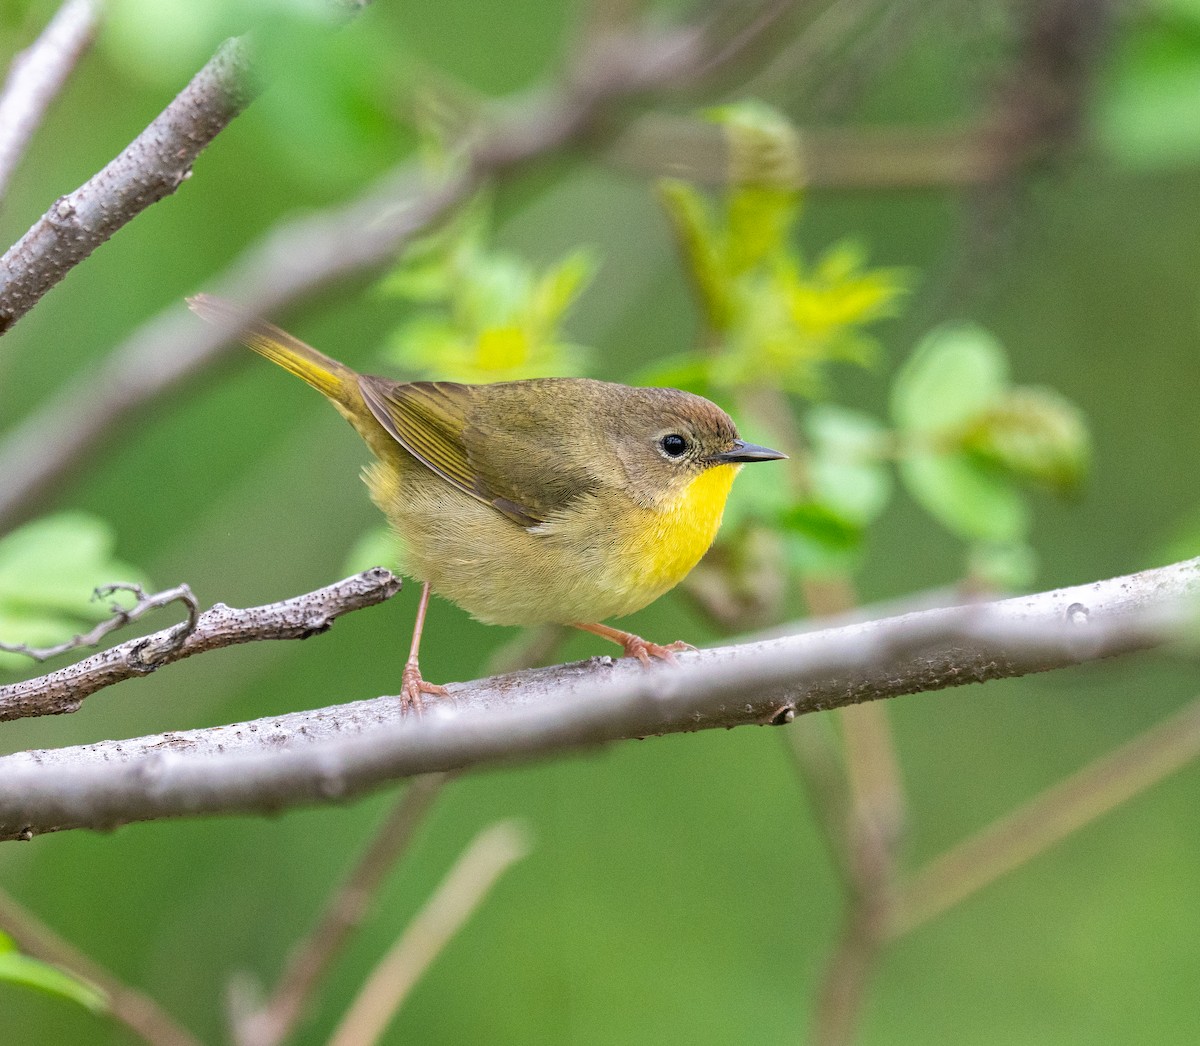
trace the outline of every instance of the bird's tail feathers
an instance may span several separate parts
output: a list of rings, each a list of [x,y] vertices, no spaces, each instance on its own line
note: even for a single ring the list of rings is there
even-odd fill
[[[203,319],[218,326],[225,326],[248,347],[305,381],[337,404],[344,405],[357,394],[357,374],[347,366],[329,357],[272,324],[248,315],[232,303],[210,295],[200,294],[187,299],[188,307]]]

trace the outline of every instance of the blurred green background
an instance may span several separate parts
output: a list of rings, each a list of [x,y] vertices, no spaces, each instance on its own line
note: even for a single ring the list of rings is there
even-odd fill
[[[842,909],[842,893],[777,729],[661,738],[458,780],[441,800],[296,1041],[322,1043],[359,985],[468,840],[498,816],[526,819],[536,843],[429,971],[389,1032],[386,1043],[778,1043],[802,1041]],[[1165,3],[1115,13],[1083,87],[1080,139],[1063,154],[1000,189],[813,190],[798,235],[812,254],[851,233],[876,264],[911,269],[915,290],[900,317],[877,326],[890,374],[929,327],[948,319],[982,322],[1006,344],[1019,382],[1054,386],[1084,409],[1094,430],[1095,474],[1075,502],[1037,501],[1038,588],[1073,584],[1153,566],[1197,505],[1200,257],[1200,7]],[[179,192],[142,215],[53,290],[0,344],[0,423],[13,424],[155,312],[194,292],[280,218],[343,200],[414,149],[407,92],[433,73],[490,96],[523,89],[553,74],[583,16],[577,5],[557,1],[377,3],[337,35],[265,33],[277,85],[218,137]],[[1199,771],[1190,767],[885,951],[863,1012],[862,1043],[1191,1043],[1200,1038]],[[335,581],[355,540],[378,521],[357,474],[366,452],[340,419],[308,389],[246,353],[168,401],[152,406],[42,508],[83,508],[112,522],[120,554],[162,586],[188,581],[204,604],[256,605]],[[153,996],[206,1041],[223,1041],[226,984],[239,971],[272,984],[287,953],[392,800],[391,795],[264,820],[231,818],[131,826],[110,835],[70,832],[0,849],[0,881],[69,940]],[[901,699],[888,704],[912,809],[905,864],[924,860],[1180,706],[1196,691],[1195,665],[1181,656],[1149,655],[1039,677]],[[603,263],[567,325],[573,339],[595,348],[595,376],[621,380],[692,343],[697,316],[650,180],[574,154],[505,184],[496,197],[496,243],[542,265],[585,243]],[[331,633],[303,644],[260,644],[215,653],[95,696],[74,716],[4,724],[5,752],[227,722],[395,691],[416,601],[412,585],[392,603],[341,620]],[[801,126],[958,126],[975,119],[1019,56],[1023,5],[985,4],[982,14],[943,3],[854,7],[849,29],[762,93]],[[0,239],[10,244],[54,201],[98,170],[159,111],[221,40],[254,21],[239,5],[122,3],[40,132],[0,212]],[[875,527],[859,584],[864,601],[896,597],[960,578],[962,548],[904,500]],[[380,345],[405,305],[378,297],[365,275],[284,316],[288,329],[356,367],[381,370]],[[23,1043],[127,1042],[127,1032],[65,1003],[0,983],[0,1012]],[[427,679],[472,679],[514,632],[480,625],[437,601],[422,650]],[[671,595],[632,619],[630,627],[654,637],[718,640],[684,597]],[[31,40],[55,6],[40,0],[9,0],[0,14],[0,62]],[[839,400],[878,412],[887,386],[881,374],[841,373]],[[608,650],[580,634],[560,654],[570,659]],[[1106,18],[1106,5],[1074,4],[1085,20]]]

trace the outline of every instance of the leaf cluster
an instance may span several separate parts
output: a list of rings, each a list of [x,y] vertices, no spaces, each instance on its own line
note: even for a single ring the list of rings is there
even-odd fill
[[[591,280],[596,265],[589,251],[577,249],[541,271],[516,255],[488,246],[488,224],[482,207],[475,207],[443,233],[419,243],[381,283],[379,292],[415,307],[415,311],[391,335],[386,352],[396,365],[417,376],[472,383],[481,383],[549,376],[573,376],[585,372],[588,352],[562,335],[562,323],[570,308]]]
[[[781,391],[817,396],[825,391],[824,365],[839,361],[865,365],[877,359],[878,345],[863,329],[873,321],[893,314],[907,284],[904,272],[894,269],[867,269],[862,250],[850,240],[837,244],[811,262],[801,254],[792,234],[801,209],[802,154],[797,134],[783,117],[759,103],[746,103],[714,110],[709,115],[724,128],[729,152],[730,184],[720,200],[712,203],[697,187],[676,178],[660,182],[660,194],[698,300],[706,330],[704,352],[671,359],[655,369],[651,380],[707,392],[757,385],[765,373]]]
[[[969,569],[989,582],[1010,585],[1032,581],[1029,490],[1036,487],[1067,495],[1078,489],[1087,471],[1091,451],[1085,421],[1077,408],[1052,389],[1014,385],[1003,345],[976,325],[942,327],[925,337],[891,379],[887,421],[835,403],[827,373],[831,364],[875,365],[880,346],[866,328],[896,312],[909,280],[898,269],[868,269],[861,248],[842,242],[808,264],[797,244],[802,156],[798,135],[783,118],[757,103],[722,109],[713,114],[727,130],[732,182],[716,202],[682,180],[664,182],[661,192],[706,329],[697,349],[656,369],[648,379],[738,401],[743,421],[772,431],[794,457],[790,485],[761,470],[746,470],[730,508],[719,562],[735,566],[753,559],[731,547],[739,543],[760,547],[763,527],[780,535],[782,564],[797,576],[848,574],[860,563],[869,528],[886,509],[898,484],[943,527],[967,545]]]

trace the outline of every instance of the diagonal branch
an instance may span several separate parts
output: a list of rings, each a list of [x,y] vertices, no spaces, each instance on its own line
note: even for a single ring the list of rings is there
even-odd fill
[[[332,1035],[329,1046],[375,1046],[419,979],[481,904],[504,872],[528,854],[531,846],[526,828],[517,820],[498,821],[481,831],[469,844],[429,900],[371,974]]]
[[[800,714],[872,700],[1054,669],[1161,646],[1189,627],[1200,586],[1200,558],[1120,578],[986,604],[924,612],[786,638],[683,655],[678,667],[648,671],[606,658],[451,686],[450,696],[422,718],[402,717],[398,700],[383,698],[251,723],[50,751],[22,753],[0,759],[0,838],[29,838],[39,833],[77,827],[110,828],[139,820],[218,813],[260,813],[362,794],[387,782],[417,774],[517,761],[633,737],[748,724],[785,724]]]
[[[303,1017],[328,970],[356,930],[369,915],[375,896],[391,871],[409,847],[416,832],[449,778],[445,775],[437,774],[417,778],[402,795],[347,878],[335,891],[314,927],[294,950],[283,973],[265,1004],[236,1023],[234,1037],[239,1046],[278,1046],[289,1039]]]
[[[239,38],[226,41],[194,78],[128,147],[82,186],[59,199],[0,260],[0,335],[6,332],[78,263],[146,208],[173,192],[186,180],[199,153],[249,103],[255,92],[248,82],[248,62],[245,43]]]
[[[923,925],[1103,815],[1200,757],[1200,699],[1195,699],[1167,719],[1087,765],[924,865],[898,892],[888,933],[896,938]]]
[[[0,98],[0,201],[4,198],[9,183],[35,131],[75,65],[94,39],[100,16],[100,0],[66,0],[34,43],[14,58]]]

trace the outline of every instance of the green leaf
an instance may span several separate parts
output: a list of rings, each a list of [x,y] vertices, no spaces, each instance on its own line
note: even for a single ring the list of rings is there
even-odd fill
[[[1200,556],[1200,506],[1197,506],[1177,521],[1163,540],[1157,543],[1153,553],[1151,565],[1171,563]]]
[[[35,610],[6,608],[0,604],[0,640],[13,644],[22,643],[32,647],[51,647],[71,638],[76,634],[86,631],[86,624],[81,621],[73,621],[60,615],[41,614]],[[33,663],[28,656],[0,649],[0,671],[17,672],[27,669]],[[94,604],[108,608],[107,604]]]
[[[1177,4],[1167,12],[1160,11],[1140,21],[1127,36],[1124,53],[1117,57],[1116,68],[1098,106],[1098,136],[1109,151],[1131,167],[1152,170],[1194,165],[1200,157],[1200,121],[1195,117],[1200,109],[1200,22],[1195,5]]]
[[[148,585],[143,573],[112,556],[116,538],[106,522],[82,513],[64,513],[31,522],[0,539],[0,641],[46,647],[65,641],[111,614],[111,600],[97,600],[92,597],[96,588],[116,581]],[[0,653],[0,667],[7,669],[29,666],[29,660],[19,655]]]
[[[92,600],[94,588],[114,582],[146,583],[143,573],[112,556],[116,538],[106,521],[81,513],[62,513],[32,522],[0,539],[0,609],[26,608],[55,611],[87,620],[99,620],[109,615],[107,604]]]
[[[789,191],[794,198],[802,183],[802,152],[798,133],[787,117],[778,110],[757,100],[748,100],[707,110],[706,116],[723,128],[729,148],[729,184],[735,187],[755,186]]]
[[[441,380],[483,383],[524,378],[577,375],[585,370],[588,352],[582,347],[563,339],[559,328],[564,315],[590,279],[597,265],[588,251],[575,251],[541,274],[517,256],[486,250],[478,240],[478,222],[465,223],[461,235],[429,249],[416,264],[400,267],[382,287],[383,292],[445,302],[446,309],[431,309],[403,323],[390,337],[389,355],[410,371]]]
[[[821,258],[807,278],[795,281],[790,300],[793,317],[799,326],[818,335],[867,323],[893,314],[899,299],[908,289],[910,278],[905,270],[893,268],[867,269],[865,253],[860,245],[852,240],[844,240],[830,248]]]
[[[715,332],[727,330],[731,317],[730,286],[724,267],[722,238],[716,230],[706,201],[691,184],[675,179],[662,179],[658,184],[659,195],[671,224],[708,325]]]
[[[463,271],[469,268],[471,259],[482,253],[489,233],[491,218],[490,198],[481,192],[441,227],[417,240],[406,249],[400,262],[377,283],[375,290],[378,295],[431,304],[450,301]]]
[[[436,242],[431,238],[426,238],[413,245],[406,253],[403,262],[382,278],[375,287],[380,296],[428,304],[447,301],[451,296],[457,267],[455,258],[443,243]]]
[[[385,53],[364,32],[336,31],[337,4],[295,0],[237,0],[256,29],[252,37],[255,75],[272,86],[255,101],[261,111],[259,124],[266,132],[267,161],[283,166],[291,179],[302,178],[319,187],[354,184],[364,170],[375,170],[393,161],[397,149],[411,143],[411,134],[402,135],[396,115],[399,89],[412,62],[399,40],[393,40]]]
[[[1080,410],[1055,391],[1047,388],[1015,388],[977,420],[963,436],[962,446],[974,455],[1018,480],[1039,483],[1059,493],[1070,493],[1077,490],[1087,473],[1091,455],[1088,429]]]
[[[840,515],[827,505],[813,501],[794,506],[781,520],[784,548],[790,569],[803,576],[809,576],[834,573],[850,573],[857,568],[866,536],[864,528]]]
[[[1003,348],[988,332],[974,325],[945,326],[929,334],[900,369],[894,380],[891,397],[891,415],[902,431],[924,433],[952,430],[993,405],[1006,391],[1008,384],[1008,363]]]
[[[731,532],[751,522],[764,522],[773,525],[791,506],[794,501],[787,484],[774,469],[758,466],[741,469],[723,514],[723,529]]]
[[[890,473],[884,462],[889,441],[888,434],[880,422],[870,416],[831,404],[816,404],[808,412],[803,423],[811,444],[808,468],[809,479],[815,498],[847,520],[864,527],[880,515],[890,499],[892,488]]]
[[[898,467],[906,488],[918,503],[948,529],[965,540],[1001,544],[1013,544],[1024,540],[1029,530],[1029,510],[1021,494],[1006,480],[964,453],[940,454],[917,452],[903,459]]]
[[[454,296],[454,311],[456,321],[464,331],[479,332],[491,327],[505,325],[513,321],[525,306],[532,292],[533,278],[530,267],[512,255],[489,251],[478,256],[458,275],[461,281]]]
[[[546,271],[536,282],[531,295],[531,310],[536,328],[547,338],[552,337],[562,319],[570,308],[591,282],[598,267],[594,254],[586,249],[579,249],[572,252]]]
[[[108,1009],[108,1000],[104,993],[90,984],[49,964],[19,953],[11,939],[5,935],[0,950],[0,981],[34,989],[76,1003],[94,1013],[105,1013]]]
[[[711,398],[710,362],[708,358],[693,352],[676,354],[657,361],[650,367],[636,373],[634,381],[636,385],[675,388]]]
[[[218,38],[225,14],[222,3],[195,4],[165,0],[112,0],[107,7],[101,45],[108,58],[128,75],[146,83],[158,85],[178,84],[180,78],[189,76],[210,57],[213,36]]]
[[[727,217],[728,233],[724,251],[725,271],[735,278],[762,264],[767,258],[786,249],[789,231],[797,213],[796,193],[790,191],[756,185],[748,185],[732,190],[727,203],[728,213]]]
[[[830,505],[815,501],[807,501],[795,505],[781,517],[780,522],[787,531],[803,535],[831,551],[843,552],[857,548],[863,537],[863,528],[856,522],[838,513]]]

